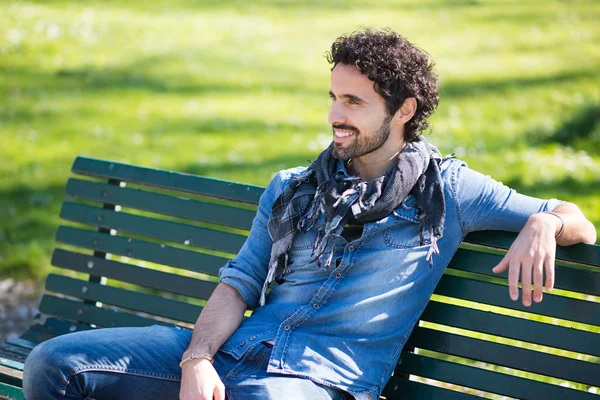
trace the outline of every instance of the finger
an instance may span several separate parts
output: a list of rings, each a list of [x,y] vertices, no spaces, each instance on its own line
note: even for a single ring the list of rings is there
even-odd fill
[[[551,292],[553,289],[555,281],[555,258],[554,254],[548,254],[548,255],[544,264],[545,272],[546,277],[545,284],[546,291]]]
[[[225,387],[223,383],[220,382],[216,384],[214,392],[214,399],[217,400],[225,400]]]
[[[505,271],[509,266],[510,255],[509,257],[510,252],[508,252],[503,258],[500,262],[500,263],[495,266],[492,270],[492,272],[496,273],[500,273]]]
[[[521,270],[520,262],[511,260],[510,263],[508,276],[509,286],[509,290],[510,298],[514,301],[518,300],[518,285],[519,277]]]
[[[534,262],[533,267],[533,271],[534,293],[533,300],[537,303],[542,302],[543,292],[543,279],[544,263],[543,259]]]
[[[529,307],[531,304],[532,291],[531,288],[533,263],[522,264],[521,272],[522,294],[522,302],[524,306]]]

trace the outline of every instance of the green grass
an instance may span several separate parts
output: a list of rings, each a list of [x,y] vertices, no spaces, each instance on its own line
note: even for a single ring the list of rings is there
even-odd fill
[[[377,1],[211,1],[195,2],[182,0],[173,2],[68,1],[0,2],[0,195],[0,275],[41,280],[50,271],[49,260],[64,186],[74,157],[79,154],[265,185],[277,169],[307,164],[331,139],[327,123],[329,68],[323,56],[333,39],[360,26],[392,27],[433,55],[441,81],[441,100],[430,138],[445,153],[455,153],[473,168],[497,178],[524,193],[540,197],[556,197],[577,203],[600,229],[600,95],[598,73],[600,69],[600,4],[596,1]]]

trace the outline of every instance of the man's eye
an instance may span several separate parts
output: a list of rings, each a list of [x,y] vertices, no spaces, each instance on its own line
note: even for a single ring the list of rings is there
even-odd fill
[[[359,104],[358,101],[357,101],[353,99],[349,99],[348,102],[350,104],[354,104],[352,105]]]

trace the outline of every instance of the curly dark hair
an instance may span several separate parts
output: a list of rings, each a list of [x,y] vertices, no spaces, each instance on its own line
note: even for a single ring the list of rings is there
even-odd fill
[[[429,127],[427,118],[432,115],[439,102],[439,93],[438,76],[433,70],[433,62],[429,54],[412,44],[402,36],[390,29],[377,30],[368,28],[364,30],[341,36],[335,40],[326,56],[328,63],[333,64],[332,71],[337,64],[354,65],[374,83],[374,89],[384,99],[388,115],[394,115],[399,109],[407,98],[414,97],[417,102],[417,109],[413,117],[405,125],[405,140],[409,142],[415,140],[419,134]]]

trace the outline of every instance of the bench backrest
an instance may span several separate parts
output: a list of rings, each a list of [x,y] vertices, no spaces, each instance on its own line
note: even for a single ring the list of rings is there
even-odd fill
[[[190,175],[82,157],[77,157],[72,171],[87,178],[72,178],[67,183],[66,194],[77,201],[65,200],[60,217],[75,224],[59,227],[55,240],[61,244],[53,253],[52,264],[64,272],[49,274],[40,308],[42,313],[74,322],[56,327],[56,333],[97,327],[140,326],[155,324],[192,326],[206,300],[216,286],[218,269],[239,250],[247,235],[263,188]],[[490,272],[516,235],[503,232],[482,232],[468,237],[456,254],[436,289],[435,294],[408,342],[399,364],[383,394],[388,398],[471,398],[475,395],[500,395],[521,398],[588,398],[600,383],[600,262],[600,247],[580,245],[558,249],[555,288],[553,294],[545,293],[543,302],[528,309],[509,299],[506,279],[495,276]]]

